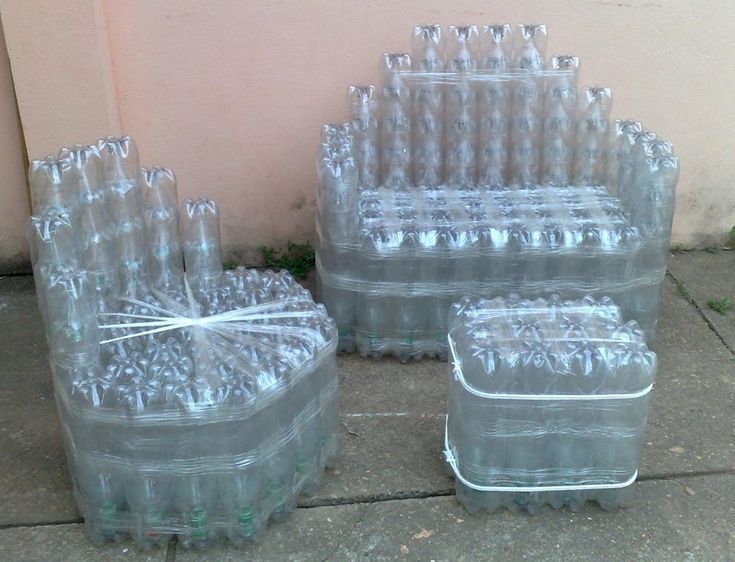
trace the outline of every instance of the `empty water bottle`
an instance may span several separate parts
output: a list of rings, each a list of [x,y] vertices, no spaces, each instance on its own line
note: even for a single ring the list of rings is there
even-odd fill
[[[386,186],[396,189],[404,189],[410,185],[410,165],[411,121],[410,117],[411,107],[411,93],[409,85],[404,82],[402,74],[411,69],[411,60],[408,54],[394,53],[384,55],[382,60],[383,64],[383,83],[381,92],[380,113],[382,183]]]

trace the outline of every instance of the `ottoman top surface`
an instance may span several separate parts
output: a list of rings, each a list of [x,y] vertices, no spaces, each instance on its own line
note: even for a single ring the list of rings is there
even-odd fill
[[[569,300],[553,295],[547,299],[525,300],[514,293],[508,296],[490,299],[466,297],[452,307],[449,322],[449,341],[454,378],[472,392],[492,396],[504,395],[532,397],[542,399],[564,396],[642,396],[650,390],[656,371],[656,355],[647,348],[643,332],[634,321],[623,322],[620,310],[609,298]]]

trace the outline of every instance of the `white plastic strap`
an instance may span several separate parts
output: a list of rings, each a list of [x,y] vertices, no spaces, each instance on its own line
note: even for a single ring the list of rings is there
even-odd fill
[[[469,384],[464,377],[461,367],[461,362],[458,358],[455,349],[452,337],[448,335],[448,342],[451,355],[452,367],[455,380],[461,383],[464,389],[468,392],[478,397],[495,400],[536,401],[584,401],[607,400],[618,400],[639,398],[648,394],[653,389],[653,383],[638,392],[624,393],[590,394],[524,394],[502,393],[491,393],[478,390]]]
[[[469,481],[460,472],[457,460],[453,453],[449,443],[448,430],[448,416],[446,416],[445,427],[445,447],[444,454],[447,462],[451,467],[456,479],[469,488],[477,491],[488,492],[544,492],[619,489],[624,488],[634,483],[637,477],[638,471],[634,471],[631,477],[622,482],[616,483],[583,484],[573,485],[553,485],[531,486],[515,486],[501,485],[497,486],[479,485]]]
[[[161,314],[163,316],[153,316],[123,313],[100,313],[99,316],[141,320],[137,322],[119,322],[100,325],[99,329],[122,329],[145,328],[139,332],[130,332],[124,335],[104,340],[99,343],[104,344],[166,331],[193,327],[206,329],[225,337],[233,337],[242,332],[261,333],[274,333],[304,336],[313,335],[313,329],[265,324],[261,321],[286,318],[301,318],[314,316],[314,311],[273,312],[288,303],[289,299],[265,303],[248,307],[231,310],[221,313],[203,317],[198,315],[198,306],[194,300],[188,282],[184,280],[190,305],[188,309],[181,307],[182,311],[178,313],[134,298],[123,298],[122,300],[131,304],[150,309]]]

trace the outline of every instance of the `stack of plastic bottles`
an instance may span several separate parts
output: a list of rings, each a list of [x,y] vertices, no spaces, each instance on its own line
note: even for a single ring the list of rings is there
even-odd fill
[[[624,504],[630,499],[642,448],[650,394],[656,371],[656,355],[644,344],[644,334],[635,321],[622,322],[620,309],[607,299],[587,297],[579,301],[565,301],[558,296],[530,301],[511,294],[507,299],[464,298],[451,309],[449,339],[451,358],[445,455],[456,480],[457,496],[470,513],[500,509],[534,513],[545,504],[577,510],[591,499],[607,510]]]
[[[221,264],[218,207],[211,199],[185,200],[179,214],[174,174],[165,168],[139,169],[137,150],[129,137],[102,139],[97,146],[77,146],[31,164],[30,177],[35,215],[29,221],[29,235],[36,286],[49,344],[56,397],[76,500],[91,538],[97,543],[130,535],[142,548],[166,542],[175,534],[184,545],[204,546],[220,535],[239,545],[256,538],[269,519],[283,517],[294,507],[298,494],[318,487],[323,470],[337,454],[338,428],[336,361],[337,331],[325,311],[289,274],[239,269],[224,272]]]
[[[351,86],[348,93],[350,122],[324,126],[318,160],[317,268],[320,296],[339,329],[340,349],[377,357],[390,352],[403,360],[446,353],[446,320],[450,303],[467,294],[482,295],[517,291],[531,298],[558,291],[564,298],[579,298],[587,294],[613,297],[626,318],[637,319],[649,340],[654,338],[672,222],[678,163],[670,144],[631,120],[610,122],[611,89],[598,87],[578,88],[579,58],[565,55],[545,58],[546,27],[522,24],[514,34],[508,25],[451,26],[445,38],[439,26],[416,26],[413,37],[413,54],[385,54],[382,60],[383,86]]]

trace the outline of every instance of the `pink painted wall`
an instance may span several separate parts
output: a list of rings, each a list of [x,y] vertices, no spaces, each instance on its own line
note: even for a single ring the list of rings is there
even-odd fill
[[[103,3],[99,0],[0,0],[0,15],[3,21],[24,136],[30,159],[37,159],[49,154],[56,154],[60,147],[82,142],[91,143],[100,136],[119,132],[119,121],[116,96],[112,76]]]
[[[25,223],[30,211],[30,204],[27,187],[22,136],[16,105],[13,84],[2,25],[0,25],[0,272],[7,273],[26,268],[25,263],[28,259],[25,237]]]
[[[346,119],[345,94],[348,84],[376,81],[380,52],[410,49],[409,32],[413,23],[545,22],[550,30],[549,53],[572,53],[582,57],[582,83],[610,85],[615,93],[615,116],[632,116],[674,143],[683,164],[673,244],[705,245],[722,238],[735,221],[735,160],[729,156],[735,123],[735,72],[723,72],[735,55],[734,37],[735,5],[731,0],[700,2],[669,0],[663,2],[578,0],[547,2],[521,0],[488,3],[475,0],[377,0],[369,2],[330,0],[270,2],[106,0],[105,10],[122,126],[139,141],[144,159],[167,164],[177,171],[183,196],[206,192],[223,202],[223,232],[227,248],[249,249],[312,237],[315,175],[313,161],[321,122]]]
[[[172,166],[179,176],[181,197],[206,193],[222,202],[225,251],[248,263],[257,260],[260,245],[279,246],[290,240],[307,240],[313,236],[315,177],[313,162],[321,123],[346,119],[345,94],[348,84],[376,82],[380,52],[409,50],[409,32],[414,23],[544,22],[550,30],[549,53],[574,53],[582,58],[582,83],[612,86],[615,97],[615,117],[635,117],[673,143],[682,163],[673,243],[701,247],[722,241],[735,220],[735,160],[731,157],[735,115],[735,73],[729,69],[735,57],[735,3],[731,0],[678,0],[646,1],[566,0],[562,2],[446,0],[333,0],[246,2],[239,0],[0,0],[0,5],[29,156],[35,159],[65,143],[90,141],[109,132],[121,130],[136,137],[144,163]],[[0,240],[21,240],[18,217],[27,213],[27,198],[2,166],[3,195],[11,184],[16,191],[0,203],[1,213],[14,219],[0,223]],[[0,119],[13,115],[5,67],[0,69]],[[18,147],[4,140],[2,160],[17,161]],[[0,261],[13,251],[0,248]],[[0,134],[17,139],[5,126]]]

